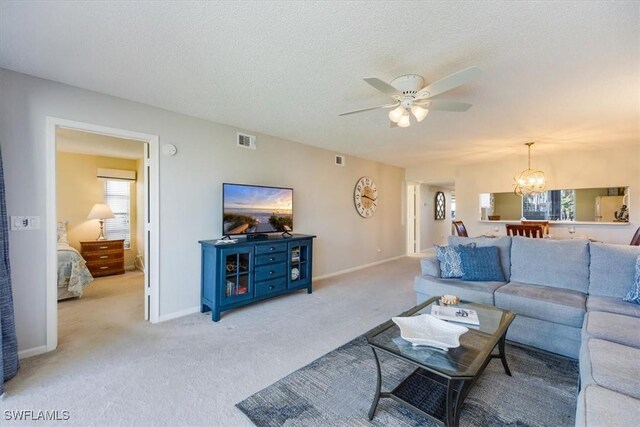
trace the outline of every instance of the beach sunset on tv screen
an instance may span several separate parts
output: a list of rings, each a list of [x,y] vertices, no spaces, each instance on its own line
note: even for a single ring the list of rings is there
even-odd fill
[[[293,229],[293,217],[292,213],[293,197],[293,190],[289,188],[266,187],[224,183],[223,188],[223,235],[255,233],[284,232],[286,228]]]

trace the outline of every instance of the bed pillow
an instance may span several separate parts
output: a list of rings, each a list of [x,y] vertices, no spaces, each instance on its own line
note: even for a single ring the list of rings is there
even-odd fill
[[[477,247],[470,247],[459,245],[455,248],[460,257],[463,274],[462,279],[466,281],[490,281],[505,282],[505,276],[500,264],[499,250],[497,246]]]
[[[459,278],[463,276],[460,255],[454,246],[437,246],[436,244],[435,248],[440,268],[440,278]]]
[[[631,289],[623,299],[624,301],[637,304],[640,304],[640,256],[636,259],[635,270],[635,280],[633,285]]]
[[[68,221],[58,221],[57,224],[57,242],[60,243],[70,243],[68,242],[67,233],[67,229]]]

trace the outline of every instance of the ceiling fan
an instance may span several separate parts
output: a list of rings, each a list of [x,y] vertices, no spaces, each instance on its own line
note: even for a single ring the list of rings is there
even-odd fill
[[[364,78],[369,85],[395,99],[395,103],[382,105],[348,112],[339,115],[342,116],[379,109],[394,108],[388,115],[392,126],[406,127],[410,126],[410,112],[419,123],[425,118],[430,110],[461,112],[467,111],[472,105],[468,103],[430,98],[458,87],[476,78],[481,72],[478,67],[473,66],[454,73],[426,86],[422,76],[414,74],[403,75],[387,83],[377,78]]]

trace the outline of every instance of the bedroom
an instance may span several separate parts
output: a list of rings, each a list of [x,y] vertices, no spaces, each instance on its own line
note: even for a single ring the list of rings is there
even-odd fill
[[[139,208],[144,202],[144,173],[143,169],[144,143],[60,127],[56,132],[56,194],[58,278],[57,285],[59,340],[63,341],[80,328],[96,328],[95,316],[124,316],[134,321],[144,319],[144,271],[143,216]]]

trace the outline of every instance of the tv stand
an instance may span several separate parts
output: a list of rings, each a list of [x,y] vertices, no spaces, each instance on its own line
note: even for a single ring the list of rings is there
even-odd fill
[[[313,240],[316,236],[296,234],[286,237],[275,234],[262,239],[243,239],[236,242],[216,245],[217,240],[200,241],[202,258],[201,271],[201,313],[211,311],[212,320],[216,322],[220,320],[221,312],[280,295],[306,289],[308,294],[312,293],[312,270]]]

